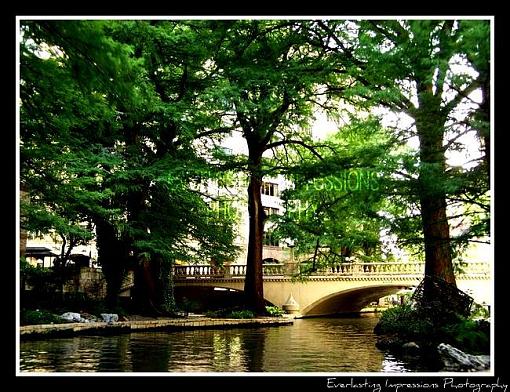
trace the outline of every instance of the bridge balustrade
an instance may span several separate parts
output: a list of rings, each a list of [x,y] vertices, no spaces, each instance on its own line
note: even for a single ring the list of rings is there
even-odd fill
[[[339,263],[317,271],[311,275],[344,276],[388,275],[423,275],[425,263],[420,262],[412,262],[408,263],[390,262],[355,263]],[[241,265],[233,264],[220,267],[205,265],[179,266],[174,266],[174,276],[177,278],[186,278],[190,279],[197,278],[227,278],[244,277],[246,274],[246,265]],[[480,262],[471,262],[462,264],[458,273],[466,275],[487,275],[490,271],[488,263]],[[286,264],[263,264],[263,276],[284,276],[291,275],[286,268]]]
[[[244,277],[246,274],[246,265],[226,265],[221,267],[202,265],[194,265],[190,266],[174,266],[174,276],[178,278],[212,277]],[[267,276],[284,275],[284,264],[267,264],[263,266],[263,274]]]
[[[475,275],[479,275],[488,274],[490,271],[489,265],[488,263],[480,262],[466,262],[468,263],[463,263],[459,265],[459,272],[461,273]]]
[[[267,276],[282,275],[284,275],[284,264],[266,264],[264,265],[263,266],[263,274]]]

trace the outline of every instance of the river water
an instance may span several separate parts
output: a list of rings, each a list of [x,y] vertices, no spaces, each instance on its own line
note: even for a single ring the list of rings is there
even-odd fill
[[[321,318],[297,319],[292,326],[257,328],[244,328],[220,330],[193,330],[177,332],[141,332],[108,336],[82,336],[42,340],[22,341],[20,345],[20,371],[25,372],[294,372],[404,372],[420,370],[381,351],[375,347],[376,337],[372,331],[378,318],[365,316],[354,318]]]

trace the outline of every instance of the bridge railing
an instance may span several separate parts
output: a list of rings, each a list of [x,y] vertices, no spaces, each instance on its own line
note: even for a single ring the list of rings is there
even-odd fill
[[[174,276],[178,278],[198,278],[202,277],[205,278],[209,277],[222,278],[227,278],[244,277],[246,274],[246,265],[240,265],[234,264],[220,267],[204,265],[176,266],[174,268]],[[263,274],[266,276],[273,276],[284,275],[285,264],[263,264]]]
[[[334,265],[322,270],[318,271],[319,274],[334,275],[363,275],[372,274],[376,275],[389,274],[395,275],[396,274],[400,275],[402,274],[406,275],[411,274],[423,274],[424,270],[424,263],[417,262],[409,263],[387,262],[374,262],[372,263],[347,263]]]
[[[317,272],[317,274],[336,275],[382,275],[386,274],[397,275],[420,275],[424,274],[425,262],[409,262],[405,263],[393,262],[373,262],[371,263],[349,263],[333,265]],[[486,275],[490,273],[490,264],[483,262],[467,262],[456,266],[456,275]]]
[[[460,275],[487,275],[491,273],[490,264],[485,262],[467,262],[461,264],[456,267],[457,271],[456,273]]]
[[[385,275],[423,275],[425,263],[419,262],[410,262],[406,263],[390,262],[355,263],[346,263],[334,265],[317,271],[311,275],[344,276],[362,276]],[[233,264],[220,267],[207,265],[174,266],[174,276],[178,279],[213,278],[244,278],[246,274],[246,265],[241,265]],[[461,265],[457,271],[457,275],[488,275],[490,272],[490,264],[483,262],[469,262]],[[286,264],[263,264],[263,276],[287,276],[293,274]]]

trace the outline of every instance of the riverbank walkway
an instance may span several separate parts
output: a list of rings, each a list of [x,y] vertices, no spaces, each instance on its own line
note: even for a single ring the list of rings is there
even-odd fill
[[[67,337],[81,334],[86,335],[95,335],[125,333],[133,332],[162,330],[167,331],[173,331],[197,329],[210,329],[272,327],[289,325],[293,324],[293,319],[289,317],[261,317],[249,319],[237,319],[198,317],[190,317],[192,318],[172,319],[161,319],[129,321],[122,321],[110,323],[102,322],[76,323],[31,325],[21,326],[19,329],[21,339],[57,337]]]

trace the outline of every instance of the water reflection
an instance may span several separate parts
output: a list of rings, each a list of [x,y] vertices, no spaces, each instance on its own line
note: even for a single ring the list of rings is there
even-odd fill
[[[372,331],[378,319],[362,317],[358,318],[324,318],[296,320],[294,325],[271,328],[216,330],[200,330],[176,332],[141,332],[111,336],[90,336],[22,342],[20,347],[21,357],[21,371],[35,372],[244,372],[409,372],[407,365],[382,352],[375,347],[376,338]]]

